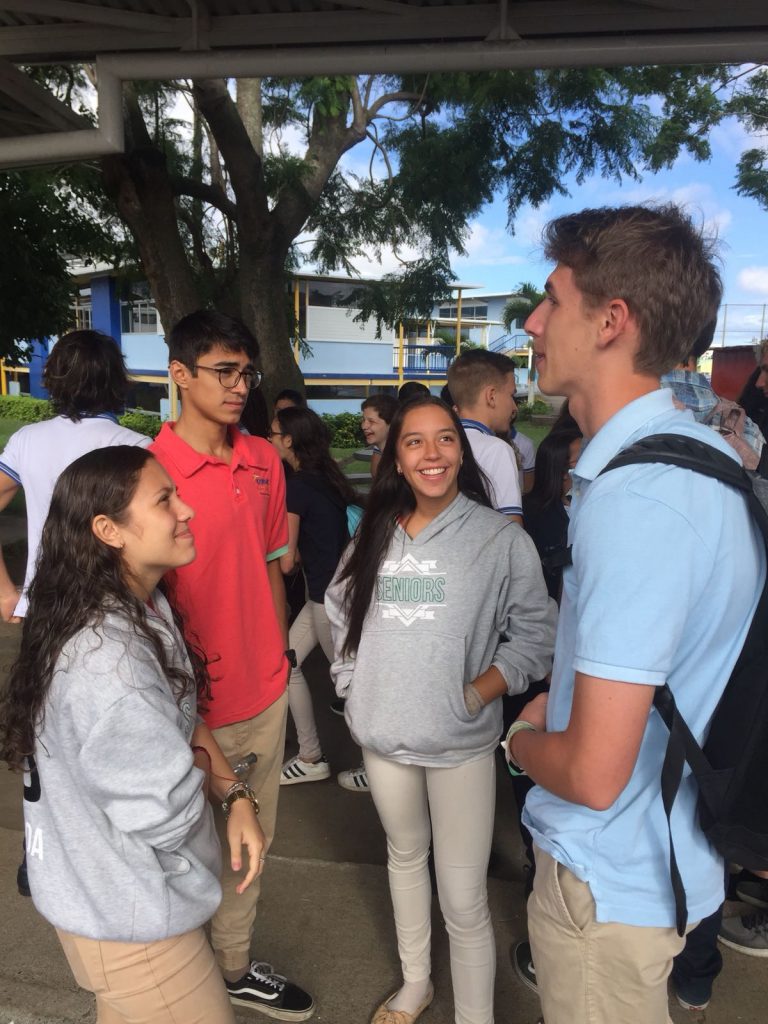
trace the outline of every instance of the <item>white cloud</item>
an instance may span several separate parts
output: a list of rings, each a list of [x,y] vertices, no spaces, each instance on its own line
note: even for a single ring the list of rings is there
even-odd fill
[[[512,251],[512,240],[505,230],[497,228],[488,227],[477,219],[469,226],[469,232],[465,245],[466,255],[455,255],[452,261],[454,265],[465,269],[471,266],[486,266],[515,265],[525,262],[524,258]]]
[[[768,295],[768,266],[751,266],[740,271],[738,277],[738,285],[746,291],[756,292],[761,295]]]

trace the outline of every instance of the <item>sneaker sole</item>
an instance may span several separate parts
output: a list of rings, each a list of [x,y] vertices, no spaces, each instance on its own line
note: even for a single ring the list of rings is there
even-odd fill
[[[675,992],[675,997],[680,1007],[687,1011],[696,1012],[702,1012],[707,1009],[710,1003],[710,999],[702,1003],[690,1003],[686,1001]]]
[[[530,979],[520,968],[517,963],[514,955],[517,942],[510,947],[510,959],[516,975],[521,982],[530,990],[538,994],[538,989],[537,984]]]
[[[370,795],[370,789],[368,786],[364,787],[360,786],[356,786],[353,784],[346,784],[339,782],[339,786],[347,791],[352,792],[361,793]]]
[[[718,935],[718,941],[724,945],[742,954],[758,958],[768,958],[768,948],[756,949],[746,947],[723,937]]]
[[[280,786],[286,786],[310,782],[325,781],[331,777],[330,769],[326,774],[314,774],[297,777],[287,777],[281,776],[280,781]]]
[[[310,1019],[314,1014],[316,1007],[314,1001],[309,1009],[302,1011],[292,1011],[270,1006],[267,1004],[256,1003],[251,1000],[242,999],[231,993],[229,995],[230,1003],[250,1009],[276,1019],[288,1021],[304,1021]]]

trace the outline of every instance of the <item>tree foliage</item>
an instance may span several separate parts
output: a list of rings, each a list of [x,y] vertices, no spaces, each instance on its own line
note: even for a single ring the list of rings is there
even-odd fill
[[[728,68],[655,68],[565,69],[395,76],[329,76],[298,80],[270,78],[128,85],[125,91],[126,153],[102,160],[98,184],[90,167],[91,202],[105,221],[119,219],[123,228],[115,232],[123,259],[128,243],[149,282],[165,326],[199,306],[211,306],[239,315],[259,337],[268,391],[302,383],[291,352],[298,333],[285,276],[307,261],[320,270],[352,273],[356,258],[381,259],[386,246],[394,249],[402,270],[359,292],[354,303],[381,326],[430,313],[434,302],[449,295],[452,253],[464,254],[469,223],[496,194],[504,193],[510,230],[523,203],[536,205],[565,190],[566,174],[581,182],[595,173],[618,181],[667,166],[684,150],[701,161],[709,156],[708,129],[726,112],[722,93],[730,79]],[[60,97],[84,107],[81,81],[51,68],[36,71]]]
[[[756,141],[768,140],[768,68],[759,68],[744,78],[741,87],[736,89],[729,105],[729,110],[737,116],[748,131],[754,135]],[[736,190],[739,194],[755,199],[764,209],[768,211],[768,143],[747,149],[741,156],[737,165]]]
[[[5,240],[0,256],[0,356],[13,359],[25,354],[24,342],[40,339],[59,332],[72,324],[73,285],[67,267],[67,255],[96,258],[107,250],[109,244],[101,224],[83,216],[81,198],[72,184],[62,182],[56,174],[49,171],[10,171],[0,174],[0,234]]]
[[[506,331],[511,331],[517,320],[526,318],[540,303],[546,297],[545,293],[529,282],[524,282],[517,285],[514,293],[505,305],[502,311],[502,320]]]

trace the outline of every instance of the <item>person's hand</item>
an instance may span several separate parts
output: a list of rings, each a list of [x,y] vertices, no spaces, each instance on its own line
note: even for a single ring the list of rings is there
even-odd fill
[[[231,804],[227,825],[227,837],[230,850],[230,861],[233,872],[241,871],[243,864],[243,845],[248,849],[248,869],[244,879],[235,889],[238,894],[242,894],[262,871],[266,852],[266,841],[254,808],[249,800],[239,799]]]
[[[21,617],[14,615],[15,608],[18,603],[21,592],[21,588],[16,587],[1,596],[0,597],[0,617],[4,621],[10,623],[19,623],[22,621]]]
[[[526,705],[517,720],[523,720],[529,722],[537,731],[546,731],[546,713],[549,693],[541,693]]]

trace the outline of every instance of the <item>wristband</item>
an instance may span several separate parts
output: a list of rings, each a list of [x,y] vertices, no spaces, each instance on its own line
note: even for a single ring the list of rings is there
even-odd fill
[[[253,807],[256,814],[259,815],[259,802],[250,786],[246,782],[238,781],[231,785],[224,795],[221,806],[226,820],[229,816],[232,804],[239,799],[245,799],[249,800]]]
[[[524,776],[528,773],[518,765],[511,756],[511,742],[514,735],[519,732],[524,731],[538,731],[534,725],[527,721],[523,720],[516,720],[510,727],[505,738],[504,744],[506,753],[507,765],[509,771],[512,776]]]
[[[463,688],[463,694],[465,707],[469,715],[474,718],[482,711],[485,705],[482,698],[473,683],[466,683]]]

